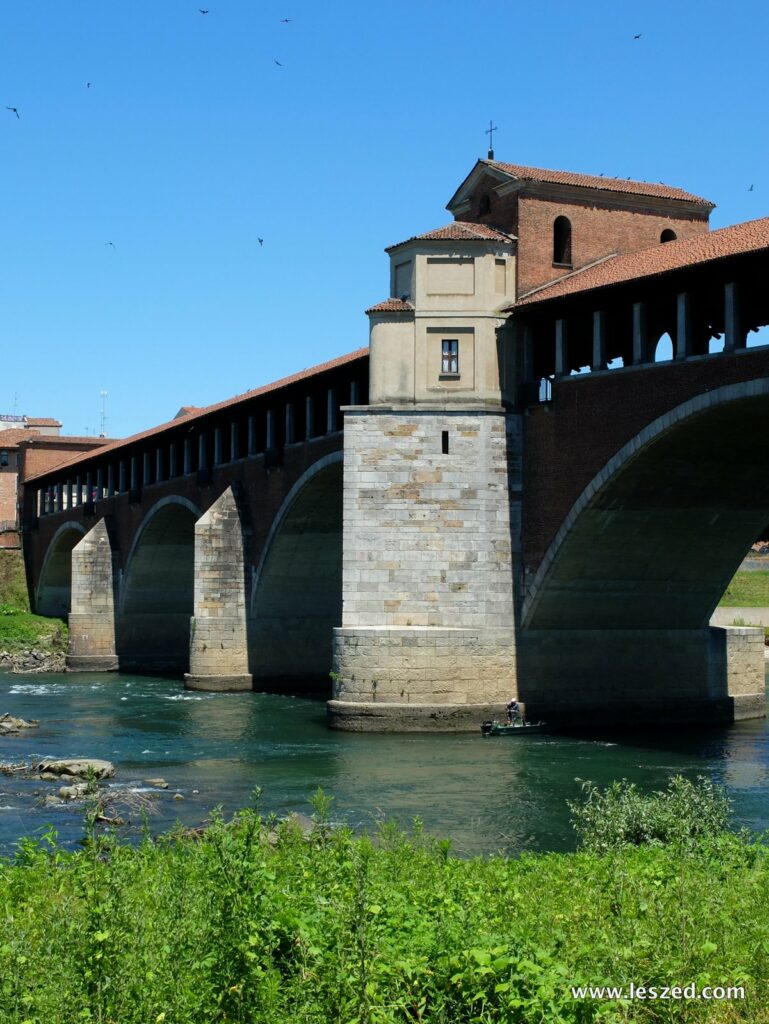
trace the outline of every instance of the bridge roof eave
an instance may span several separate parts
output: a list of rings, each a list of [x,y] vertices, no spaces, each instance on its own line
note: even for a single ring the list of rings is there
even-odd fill
[[[223,411],[236,408],[252,400],[281,390],[292,385],[329,371],[367,359],[369,355],[369,347],[362,347],[352,352],[278,380],[274,382],[200,409],[183,417],[173,419],[139,433],[106,444],[92,452],[80,453],[71,459],[59,464],[54,468],[27,478],[24,485],[33,485],[60,478],[62,471],[98,460],[167,432],[186,433],[192,424],[204,422],[208,417],[212,418]]]

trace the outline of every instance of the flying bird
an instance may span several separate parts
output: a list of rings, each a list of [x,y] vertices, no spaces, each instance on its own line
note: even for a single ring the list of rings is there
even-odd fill
[[[6,110],[13,112],[16,116],[18,120],[20,117],[18,110],[16,107],[6,106]]]
[[[115,246],[113,242],[111,241],[109,241],[105,243],[105,246],[109,246],[115,249]]]
[[[274,58],[274,63],[279,67],[283,67],[283,66],[280,62],[275,59]]]
[[[258,244],[261,246],[263,246],[263,238],[259,237],[257,237]]]
[[[754,190],[754,186],[755,185],[751,184],[748,189],[748,191],[752,191]]]
[[[641,39],[642,33],[639,33],[633,36],[634,41],[635,40]]]
[[[87,82],[86,83],[86,88],[89,89],[90,89],[91,86],[91,82],[89,81]]]
[[[284,18],[280,20],[280,23],[285,24],[290,23],[294,20],[290,18]]]
[[[201,15],[206,15],[209,13],[209,9],[198,9],[199,13],[203,14]]]

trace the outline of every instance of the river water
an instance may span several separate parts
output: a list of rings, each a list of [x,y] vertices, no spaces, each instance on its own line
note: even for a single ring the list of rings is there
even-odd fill
[[[641,734],[575,738],[541,735],[485,739],[479,734],[353,734],[327,729],[323,701],[258,693],[208,694],[185,692],[179,680],[108,674],[21,676],[0,673],[0,711],[40,721],[40,728],[0,739],[0,764],[27,762],[47,756],[108,758],[116,765],[113,794],[148,801],[150,829],[160,833],[176,822],[197,826],[217,804],[228,814],[250,803],[254,787],[261,787],[264,813],[312,812],[307,799],[319,785],[335,798],[332,817],[358,828],[371,828],[382,816],[407,826],[418,815],[430,832],[451,838],[457,854],[571,849],[574,844],[566,801],[579,797],[579,778],[602,784],[624,777],[647,789],[662,787],[670,774],[705,775],[726,786],[733,800],[737,822],[758,830],[769,829],[769,730],[765,719],[705,730],[648,731]],[[9,853],[20,836],[55,826],[61,841],[72,845],[82,834],[82,806],[41,807],[38,798],[58,790],[58,784],[0,774],[0,852]],[[142,780],[162,776],[170,785],[166,791],[149,790]],[[126,813],[138,825],[142,812],[135,807]]]

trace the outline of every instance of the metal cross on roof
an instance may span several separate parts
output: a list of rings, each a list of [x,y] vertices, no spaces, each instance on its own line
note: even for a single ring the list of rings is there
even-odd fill
[[[494,160],[493,139],[493,132],[499,129],[494,125],[491,119],[489,123],[490,127],[484,133],[489,135],[489,146],[487,159]]]

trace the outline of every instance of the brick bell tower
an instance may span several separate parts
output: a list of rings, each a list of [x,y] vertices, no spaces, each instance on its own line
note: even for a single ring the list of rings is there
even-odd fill
[[[502,342],[506,319],[499,311],[515,300],[516,238],[487,224],[457,222],[390,247],[390,298],[366,310],[370,319],[370,405],[346,409],[344,463],[343,620],[334,637],[333,699],[329,703],[332,725],[346,729],[387,730],[476,728],[482,717],[499,711],[515,690],[515,623],[513,578],[520,548],[520,416],[508,412],[513,375],[499,355],[510,347]]]

